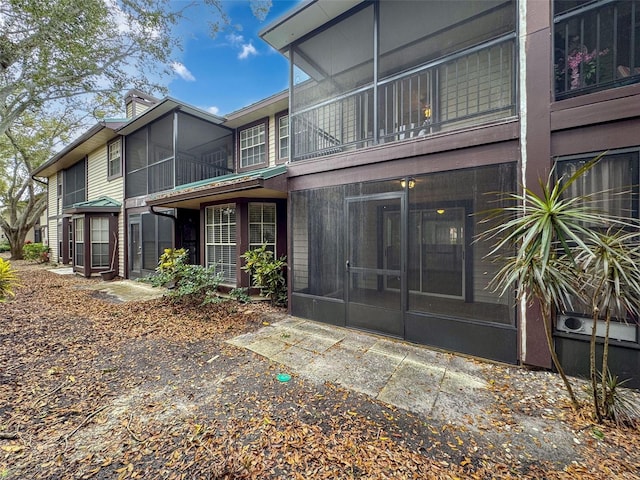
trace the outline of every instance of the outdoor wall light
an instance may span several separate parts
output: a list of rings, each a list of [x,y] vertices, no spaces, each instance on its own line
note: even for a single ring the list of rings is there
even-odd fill
[[[437,209],[436,212],[441,215],[445,213],[445,210],[443,209]]]
[[[415,179],[411,178],[409,178],[408,181],[408,185],[409,189],[413,189],[415,187],[416,183]],[[407,179],[405,179],[403,178],[400,182],[401,187],[404,189],[407,185]]]

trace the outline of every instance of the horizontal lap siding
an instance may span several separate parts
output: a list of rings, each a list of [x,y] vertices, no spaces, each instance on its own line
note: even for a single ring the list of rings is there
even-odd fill
[[[93,151],[88,157],[87,168],[87,176],[88,180],[87,191],[87,200],[93,200],[103,196],[107,196],[119,202],[123,202],[123,176],[108,180],[107,146],[105,145]],[[124,222],[122,210],[118,217],[118,242],[119,270],[121,276],[124,272],[124,244]]]
[[[48,178],[48,211],[47,213],[48,239],[50,250],[50,258],[55,261],[59,261],[58,240],[58,215],[61,212],[58,212],[57,183],[57,173]],[[58,174],[62,175],[62,171]]]

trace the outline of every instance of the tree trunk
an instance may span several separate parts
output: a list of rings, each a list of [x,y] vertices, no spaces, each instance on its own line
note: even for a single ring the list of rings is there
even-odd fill
[[[600,407],[599,398],[597,390],[598,386],[596,363],[596,334],[598,314],[598,310],[594,308],[593,317],[593,322],[590,343],[590,374],[593,402],[594,415],[598,423],[602,422],[601,408]]]
[[[548,346],[554,365],[561,377],[563,381],[572,404],[572,407],[576,412],[580,406],[576,398],[571,385],[563,369],[557,356],[553,342],[552,334],[549,315],[550,315],[550,305],[542,305],[543,308],[542,313],[542,319]]]
[[[27,232],[28,231],[11,229],[9,232],[5,232],[10,245],[11,260],[19,260],[23,259],[23,248]]]
[[[611,415],[610,407],[607,402],[607,398],[608,392],[607,387],[607,383],[609,375],[608,362],[608,353],[609,341],[611,312],[607,308],[605,319],[606,324],[605,331],[605,336],[603,344],[602,371],[601,370],[602,380],[601,405],[604,414],[608,419]]]

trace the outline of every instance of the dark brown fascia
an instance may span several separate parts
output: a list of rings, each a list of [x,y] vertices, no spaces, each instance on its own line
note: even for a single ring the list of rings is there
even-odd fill
[[[252,179],[245,182],[210,188],[205,188],[194,191],[179,193],[152,200],[147,200],[147,206],[160,206],[169,203],[173,203],[188,200],[192,200],[200,198],[229,193],[232,193],[236,191],[240,192],[246,190],[254,189],[264,187],[265,179]]]
[[[303,161],[288,163],[288,178],[371,164],[432,154],[513,140],[519,138],[519,120],[514,117],[503,121],[472,128],[462,131],[447,132],[424,138],[388,143],[356,151],[336,154]]]

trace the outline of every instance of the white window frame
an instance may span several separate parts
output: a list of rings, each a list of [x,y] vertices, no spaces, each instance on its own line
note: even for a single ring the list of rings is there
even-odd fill
[[[215,265],[215,271],[223,273],[223,283],[237,285],[237,248],[236,239],[237,225],[236,204],[227,204],[206,207],[205,212],[205,264],[208,268]],[[228,260],[227,262],[221,262],[220,259],[226,255]]]
[[[265,244],[267,245],[267,249],[272,251],[275,256],[277,240],[277,209],[275,203],[257,202],[253,202],[249,204],[249,249],[251,250],[260,247]],[[265,222],[265,210],[267,209],[272,210],[272,215],[267,215],[273,218],[273,221]],[[256,231],[257,229],[259,232],[260,241],[252,241],[252,232]],[[256,218],[254,213],[257,208],[260,208],[258,221],[252,219],[252,217]],[[273,231],[273,238],[267,238],[267,233]]]
[[[282,161],[289,159],[289,114],[285,114],[278,117],[278,159]]]
[[[267,126],[265,121],[246,128],[239,131],[239,148],[240,168],[247,168],[266,163],[267,155]]]
[[[110,266],[109,249],[109,217],[90,217],[90,239],[91,247],[90,251],[91,263],[91,268],[107,268]],[[100,253],[100,262],[94,263],[94,251],[98,245],[102,246],[107,245],[106,253]]]
[[[112,142],[107,145],[107,150],[108,178],[114,178],[118,177],[122,175],[122,142],[120,138]],[[116,146],[117,148],[117,157],[116,154]]]
[[[73,219],[74,231],[74,244],[75,249],[74,253],[73,264],[80,267],[84,267],[86,263],[84,248],[84,227],[85,229],[84,217],[78,217]],[[78,263],[78,253],[81,251],[82,263]]]

